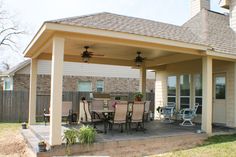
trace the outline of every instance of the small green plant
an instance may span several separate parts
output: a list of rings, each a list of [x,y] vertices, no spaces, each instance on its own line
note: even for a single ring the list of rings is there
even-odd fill
[[[79,130],[79,142],[82,144],[90,144],[94,142],[95,140],[96,132],[94,128],[90,126],[86,126],[84,124]]]
[[[135,96],[135,101],[141,101],[143,97],[143,94],[139,92],[137,92],[136,94],[135,92],[134,98]]]
[[[70,155],[70,146],[73,144],[75,144],[78,138],[79,134],[78,130],[74,129],[69,129],[65,131],[64,132],[63,140],[67,141],[66,142],[66,151],[67,155]]]

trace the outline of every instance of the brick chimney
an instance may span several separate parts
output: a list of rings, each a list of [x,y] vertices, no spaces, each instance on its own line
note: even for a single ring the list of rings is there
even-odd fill
[[[191,17],[195,16],[198,12],[199,13],[204,7],[206,10],[210,10],[210,0],[191,0],[191,5],[190,3],[191,7]]]
[[[229,20],[230,26],[236,33],[236,0],[221,0],[219,4],[221,7],[229,10]]]

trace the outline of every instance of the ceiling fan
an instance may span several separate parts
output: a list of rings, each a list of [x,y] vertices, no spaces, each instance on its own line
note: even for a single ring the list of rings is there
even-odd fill
[[[83,51],[82,55],[81,53],[81,57],[82,57],[84,62],[88,62],[89,58],[91,58],[93,56],[105,56],[102,54],[96,54],[93,52],[87,50],[91,47],[87,46],[84,46],[85,50],[86,51]]]
[[[137,66],[141,66],[141,65],[145,58],[144,59],[141,55],[141,51],[140,53],[138,50],[137,55],[135,59],[135,62]]]

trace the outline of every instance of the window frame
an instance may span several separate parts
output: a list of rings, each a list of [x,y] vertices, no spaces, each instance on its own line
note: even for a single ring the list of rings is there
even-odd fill
[[[226,74],[222,73],[223,74],[216,74],[214,77],[214,96],[215,100],[226,100],[227,92],[226,94],[227,90],[226,87],[227,89],[227,81]],[[224,85],[224,91],[225,89],[224,94],[224,98],[217,98],[216,93],[217,95],[216,90],[216,78],[218,77],[224,77],[224,82],[225,80]]]
[[[13,89],[13,78],[11,77],[5,77],[3,83],[3,90],[6,91],[12,91]],[[9,84],[9,88],[6,88],[6,82],[10,83]]]
[[[78,87],[78,92],[92,92],[92,85],[92,81],[83,81],[79,80],[78,82],[78,86],[77,89]],[[89,83],[91,88],[90,87],[91,90],[85,91],[81,91],[80,88],[80,83],[83,83],[81,82],[85,83],[85,82]]]
[[[104,92],[105,86],[105,81],[103,80],[97,80],[96,83],[96,91],[99,92]],[[102,82],[102,87],[98,87],[98,82]],[[103,91],[98,91],[98,88],[101,88],[102,90]]]
[[[179,91],[178,89],[179,95],[178,93],[179,101],[179,109],[184,109],[180,106],[184,106],[185,105],[181,105],[181,98],[188,98],[189,100],[189,102],[188,107],[183,107],[186,108],[190,108],[191,106],[191,81],[192,77],[191,79],[191,74],[189,74],[183,73],[185,74],[180,74],[179,77],[179,83],[178,81],[179,87]],[[181,76],[183,75],[188,75],[189,79],[189,96],[181,96]]]
[[[194,97],[194,104],[198,103],[196,101],[197,99],[201,99],[201,103],[203,100],[203,87],[202,89],[203,85],[202,78],[202,74],[200,73],[197,73],[193,74],[193,89],[194,93],[193,91]],[[202,91],[201,96],[196,96],[196,77],[194,76],[199,75],[200,75],[201,81],[201,89]],[[201,116],[202,112],[202,104],[199,104],[197,114],[200,114]]]
[[[178,80],[177,75],[170,75],[168,76],[167,77],[167,103],[169,103],[168,99],[169,101],[169,98],[174,98],[175,100],[174,104],[175,103],[177,102],[177,82]],[[169,91],[168,88],[169,85],[168,82],[169,77],[175,77],[175,96],[169,96],[168,91]],[[171,100],[171,102],[172,102],[172,101]]]

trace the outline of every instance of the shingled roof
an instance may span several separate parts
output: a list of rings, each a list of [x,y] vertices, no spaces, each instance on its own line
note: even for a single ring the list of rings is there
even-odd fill
[[[229,15],[225,14],[222,14],[204,9],[195,16],[185,23],[182,27],[185,27],[191,29],[193,33],[197,35],[208,45],[218,52],[225,53],[236,54],[236,33],[230,28],[229,21]]]
[[[215,51],[219,52],[224,53],[236,54],[236,33],[230,28],[229,23],[229,15],[222,14],[204,9],[202,9],[199,13],[192,18],[183,25],[182,26],[178,26],[150,20],[132,17],[114,14],[105,12],[83,16],[80,16],[49,21],[49,23],[56,23],[83,27],[120,32],[153,37],[183,42],[193,44],[203,45],[212,47]]]
[[[204,45],[204,42],[188,28],[178,26],[150,20],[132,17],[114,14],[112,13],[102,12],[104,13],[100,13],[83,16],[74,17],[61,19],[51,21],[47,21],[49,22],[69,25],[85,27],[111,31],[128,33],[133,34],[160,38],[194,44]]]

